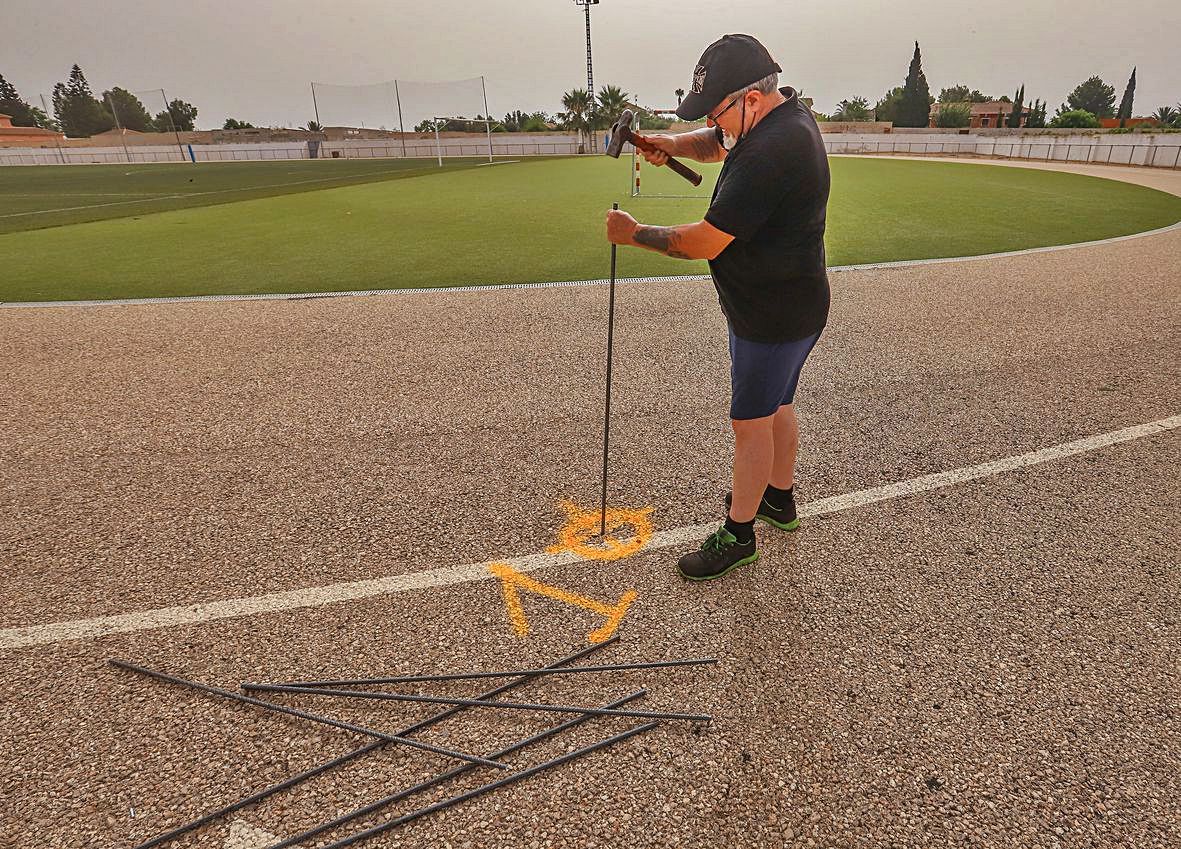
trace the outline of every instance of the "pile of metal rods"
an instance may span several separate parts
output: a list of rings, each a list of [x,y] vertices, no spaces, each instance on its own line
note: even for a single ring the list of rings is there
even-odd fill
[[[462,763],[439,775],[285,839],[266,849],[289,848],[457,777],[479,766],[510,770],[501,759],[531,745],[557,735],[595,717],[642,718],[652,720],[531,767],[515,771],[450,798],[406,813],[327,845],[329,849],[348,846],[407,823],[525,779],[654,728],[663,720],[710,722],[709,715],[628,709],[623,706],[647,694],[642,689],[600,707],[497,701],[496,697],[522,684],[550,675],[601,673],[697,665],[717,663],[711,658],[588,666],[567,666],[618,640],[617,635],[540,668],[486,672],[471,672],[377,678],[273,683],[242,682],[241,688],[249,692],[278,692],[329,697],[418,702],[447,705],[446,709],[391,734],[181,678],[117,659],[110,659],[111,666],[250,705],[375,738],[369,743],[137,845],[134,849],[151,849],[362,756],[391,745],[401,745],[457,759]],[[484,757],[412,740],[411,736],[471,707],[576,714],[572,718]],[[446,698],[338,688],[478,679],[511,678],[507,683],[469,699]]]

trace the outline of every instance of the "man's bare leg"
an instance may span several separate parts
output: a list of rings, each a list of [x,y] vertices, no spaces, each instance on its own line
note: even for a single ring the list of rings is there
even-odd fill
[[[799,440],[798,423],[793,405],[782,405],[773,417],[774,460],[769,481],[771,485],[779,489],[788,490],[794,486],[794,469],[798,451]]]
[[[731,420],[735,436],[735,453],[732,483],[732,502],[729,515],[733,521],[743,523],[753,521],[772,472],[772,465],[776,455],[774,425],[777,415],[747,420]]]

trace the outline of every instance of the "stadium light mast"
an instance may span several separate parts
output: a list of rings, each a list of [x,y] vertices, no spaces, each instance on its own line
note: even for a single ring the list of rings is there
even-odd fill
[[[587,56],[588,97],[590,105],[593,106],[595,97],[593,82],[593,73],[591,39],[591,28],[590,7],[599,3],[599,0],[574,0],[574,3],[578,6],[584,7],[585,13],[586,44]]]

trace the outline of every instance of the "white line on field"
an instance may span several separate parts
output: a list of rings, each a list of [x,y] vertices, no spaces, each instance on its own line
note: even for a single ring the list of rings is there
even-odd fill
[[[93,300],[0,302],[0,308],[30,308],[147,305],[172,303],[268,300],[303,300],[345,297],[428,294],[547,288],[600,286],[610,284],[608,279],[498,284],[471,284],[443,287],[413,287],[409,288],[328,292],[251,294],[245,295],[208,295],[144,298]],[[1171,225],[1150,231],[1087,242],[1042,247],[982,255],[908,260],[829,267],[828,272],[838,272],[901,268],[939,264],[990,260],[1072,249],[1099,246],[1181,230],[1181,221]],[[618,279],[616,284],[634,284],[658,282],[690,282],[711,280],[710,274],[626,278]]]
[[[277,188],[327,182],[337,182],[351,179],[396,173],[411,174],[438,169],[435,165],[412,168],[383,169],[379,171],[278,183],[254,185],[217,190],[171,194],[164,194],[133,201],[123,201],[4,214],[0,218],[26,217],[30,216],[131,204],[152,202],[156,200],[185,198],[244,192],[260,189]],[[79,222],[83,223],[98,223],[96,222]]]
[[[526,572],[579,563],[601,569],[603,564],[584,560],[569,551],[556,554],[541,553],[480,563],[444,567],[375,579],[339,583],[194,605],[186,605],[117,615],[0,630],[0,649],[9,649],[218,620],[301,608],[484,580],[496,580],[487,568],[491,562],[507,563],[518,571]],[[922,476],[905,481],[826,498],[803,505],[799,513],[803,517],[834,513],[878,502],[911,495],[1052,461],[1161,433],[1181,427],[1181,415],[1171,417],[985,463]],[[716,528],[716,522],[665,530],[654,534],[645,550],[654,550],[696,542]]]

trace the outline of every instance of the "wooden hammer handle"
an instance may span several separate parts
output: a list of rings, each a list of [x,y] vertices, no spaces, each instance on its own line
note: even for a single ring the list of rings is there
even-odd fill
[[[669,156],[666,165],[687,180],[694,186],[698,186],[702,181],[702,176],[673,157]],[[633,132],[629,135],[632,142],[637,148],[650,152],[656,152],[660,150],[646,138]]]

